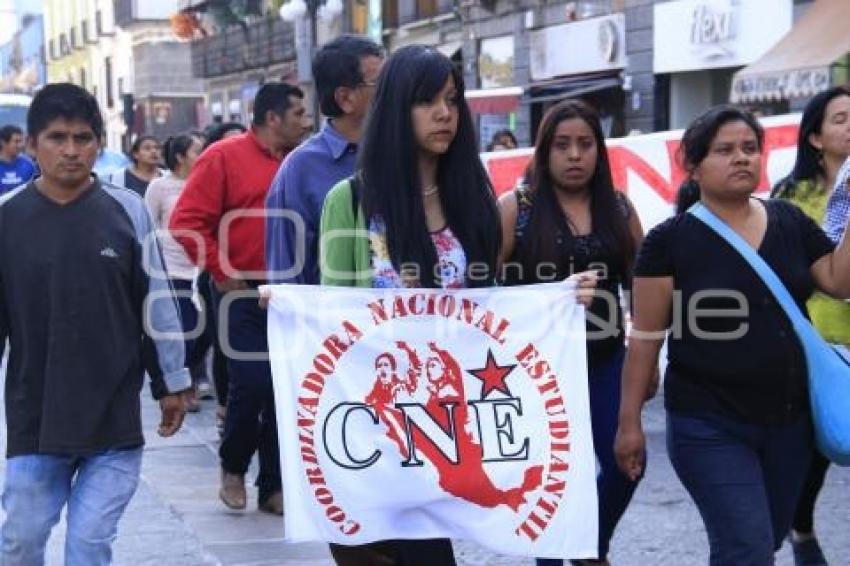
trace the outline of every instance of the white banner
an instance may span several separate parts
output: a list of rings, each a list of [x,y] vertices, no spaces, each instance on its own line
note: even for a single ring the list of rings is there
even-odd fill
[[[268,329],[281,450],[285,507],[285,537],[291,541],[323,540],[348,545],[398,538],[467,538],[503,554],[561,558],[595,558],[597,543],[596,461],[591,439],[585,348],[584,313],[567,283],[457,291],[429,289],[359,289],[286,285],[272,286]]]

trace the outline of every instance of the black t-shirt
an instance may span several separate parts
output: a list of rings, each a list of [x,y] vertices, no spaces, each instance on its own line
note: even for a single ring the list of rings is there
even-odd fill
[[[630,281],[625,272],[622,259],[615,254],[596,232],[569,238],[564,237],[563,230],[570,230],[566,223],[553,234],[556,246],[557,255],[551,269],[541,269],[529,263],[529,245],[526,234],[534,204],[534,193],[525,188],[521,188],[516,191],[518,211],[515,229],[515,248],[504,271],[506,286],[563,280],[573,274],[592,269],[600,271],[600,278],[597,284],[598,292],[587,309],[588,315],[586,324],[588,365],[593,366],[605,363],[622,350],[624,343],[624,320],[621,304],[620,287],[630,288]],[[617,193],[623,221],[628,222],[630,210],[624,195]],[[521,266],[519,270],[509,266]]]
[[[672,325],[668,345],[668,366],[665,382],[666,407],[672,411],[721,411],[746,422],[776,424],[792,422],[808,409],[806,365],[801,346],[787,316],[757,274],[729,243],[692,215],[681,214],[667,220],[650,231],[643,243],[635,267],[635,277],[673,276],[675,290]],[[795,206],[784,201],[772,200],[764,203],[767,213],[768,225],[758,253],[777,274],[802,311],[815,288],[809,266],[834,249],[834,245],[818,226]],[[741,307],[741,301],[728,296],[699,297],[729,289],[745,299],[749,314],[728,316],[728,311]],[[727,317],[698,318],[695,326],[688,321],[695,305],[700,309],[724,309]],[[707,338],[701,333],[733,333],[736,329],[745,330],[739,338],[721,340]]]

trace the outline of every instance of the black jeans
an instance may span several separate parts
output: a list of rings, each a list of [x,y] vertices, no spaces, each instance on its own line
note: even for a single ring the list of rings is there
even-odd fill
[[[212,375],[217,399],[219,407],[225,407],[227,403],[227,394],[229,385],[227,360],[222,351],[218,326],[218,294],[214,287],[214,282],[208,272],[202,272],[198,279],[198,289],[204,303],[204,307],[208,313],[206,321],[206,333],[213,350]]]
[[[258,294],[230,301],[225,294],[219,300],[220,329],[226,322],[227,328],[227,343],[233,352],[224,351],[228,356],[229,385],[225,426],[219,453],[223,469],[229,473],[244,474],[247,470],[254,452],[258,452],[260,470],[257,481],[260,502],[281,488],[280,460],[271,371],[268,358],[267,328],[267,312],[258,306]],[[267,357],[262,360],[244,359],[244,356],[256,356],[261,354]]]
[[[435,539],[405,540],[393,539],[355,546],[346,546],[335,544],[330,544],[331,553],[337,566],[455,566],[456,563],[450,539]]]
[[[813,453],[811,464],[810,464],[802,494],[796,508],[793,524],[793,529],[799,533],[812,533],[814,530],[814,512],[817,498],[824,484],[825,479],[830,463],[816,448]]]

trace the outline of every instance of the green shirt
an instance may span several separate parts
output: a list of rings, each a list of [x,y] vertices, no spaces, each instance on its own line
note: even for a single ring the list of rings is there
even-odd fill
[[[355,214],[351,188],[348,180],[344,180],[335,185],[325,198],[320,222],[319,261],[322,285],[358,287],[371,287],[373,275],[370,258],[370,244],[362,209],[358,206]]]
[[[812,322],[824,339],[832,343],[850,345],[850,303],[816,292],[808,302],[807,306]],[[797,183],[791,194],[787,199],[796,205],[807,215],[820,225],[823,221],[830,192],[821,183],[805,180]]]

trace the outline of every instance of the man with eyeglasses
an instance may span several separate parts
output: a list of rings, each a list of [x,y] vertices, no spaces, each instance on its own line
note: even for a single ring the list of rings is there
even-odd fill
[[[325,196],[336,183],[353,175],[358,144],[384,56],[382,48],[368,38],[344,34],[322,47],[313,60],[312,69],[321,111],[328,118],[320,130],[289,155],[278,171],[271,185],[266,203],[266,258],[269,283],[319,284],[318,249],[319,222]],[[293,213],[302,219],[305,233],[302,241],[297,235],[298,228],[292,218]],[[304,249],[295,249],[301,241]]]

